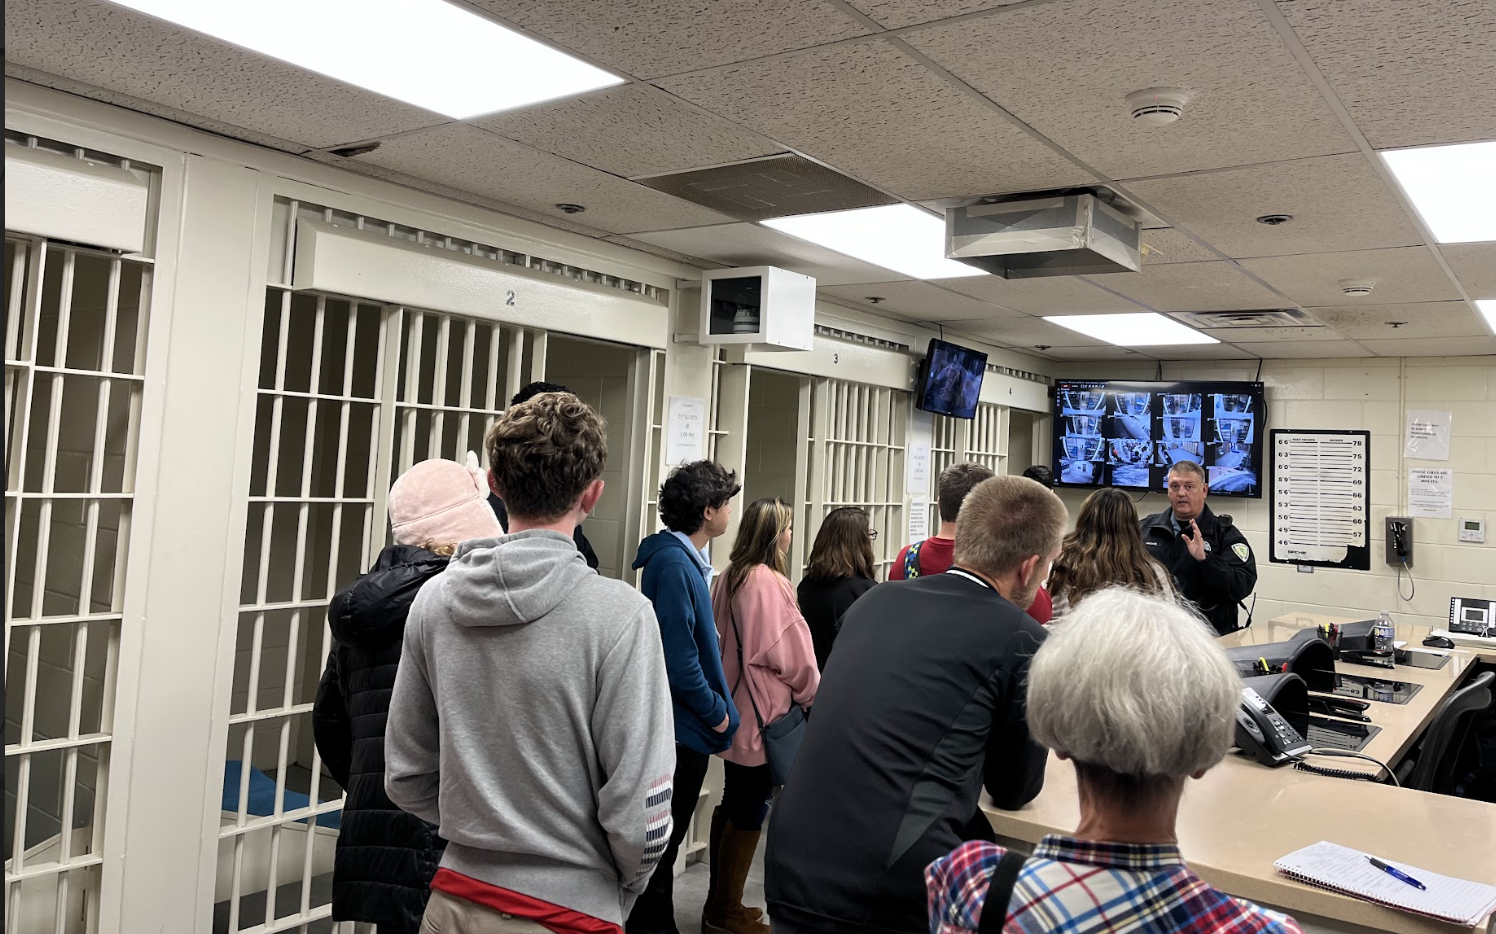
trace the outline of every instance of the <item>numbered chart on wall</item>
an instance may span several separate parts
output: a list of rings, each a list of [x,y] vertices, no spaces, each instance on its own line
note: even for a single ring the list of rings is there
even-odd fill
[[[1370,432],[1363,430],[1277,430],[1271,432],[1271,476],[1272,480],[1270,560],[1278,563],[1363,570],[1370,569]]]

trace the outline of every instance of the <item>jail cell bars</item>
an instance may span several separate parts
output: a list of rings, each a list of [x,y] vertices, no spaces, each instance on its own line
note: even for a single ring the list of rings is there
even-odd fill
[[[864,384],[820,378],[812,383],[808,486],[803,529],[795,533],[807,559],[822,519],[830,510],[843,506],[860,506],[868,511],[871,528],[879,533],[873,544],[879,580],[887,579],[887,573],[904,542],[906,524],[904,510],[905,442],[909,401],[907,392]]]
[[[5,913],[7,930],[91,934],[99,929],[98,902],[105,832],[111,831],[104,809],[114,734],[115,693],[142,401],[151,274],[149,262],[8,235],[5,242],[6,545],[8,561],[5,597]]]
[[[262,337],[254,446],[215,890],[214,932],[330,930],[329,887],[343,792],[324,767],[312,741],[311,712],[319,677],[333,643],[325,608],[336,590],[363,572],[381,540],[389,458],[380,456],[393,413],[384,396],[390,317],[381,306],[269,288]]]
[[[938,498],[939,473],[956,462],[973,462],[983,465],[998,475],[1007,474],[1007,443],[1010,412],[1006,407],[991,403],[979,403],[974,419],[960,419],[939,415],[932,415],[931,462],[929,476],[929,530],[932,535],[939,529]]]

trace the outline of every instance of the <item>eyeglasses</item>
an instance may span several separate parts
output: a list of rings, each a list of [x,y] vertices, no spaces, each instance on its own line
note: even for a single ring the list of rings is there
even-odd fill
[[[869,528],[868,535],[871,540],[876,540],[878,536],[878,530]]]

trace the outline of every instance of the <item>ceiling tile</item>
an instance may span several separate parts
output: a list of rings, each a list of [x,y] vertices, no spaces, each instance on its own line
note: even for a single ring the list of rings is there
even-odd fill
[[[1191,262],[1202,262],[1218,260],[1219,256],[1178,230],[1167,228],[1143,230],[1141,241],[1153,249],[1143,257],[1144,265],[1164,265]]]
[[[769,62],[755,62],[661,82],[665,89],[869,183],[914,201],[1057,187],[1093,180],[1086,173],[883,40],[811,50]]]
[[[1458,294],[1428,249],[1421,247],[1261,258],[1241,260],[1242,265],[1303,306],[1324,306],[1348,304],[1337,282],[1345,278],[1368,278],[1376,281],[1374,292],[1354,301],[1361,305],[1458,300]]]
[[[827,4],[790,0],[761,0],[752,4],[730,0],[589,0],[585,3],[558,3],[553,0],[468,0],[472,4],[609,67],[639,78],[650,78],[738,62],[866,34],[872,31]]]
[[[448,122],[444,117],[114,5],[93,0],[14,0],[5,6],[5,60],[222,123],[316,148],[375,138]]]
[[[885,27],[892,29],[1000,8],[1023,0],[849,0],[850,5],[864,13]]]
[[[907,276],[853,259],[845,255],[755,224],[731,223],[707,227],[635,233],[633,237],[677,252],[730,266],[773,265],[814,277],[820,286],[828,286],[906,280]]]
[[[1124,5],[1083,0],[1060,0],[906,34],[905,40],[1072,153],[1117,179],[1351,151],[1355,146],[1255,4],[1238,0],[1130,0]],[[1134,90],[1161,86],[1181,86],[1194,94],[1180,122],[1162,128],[1136,125],[1125,108],[1125,95]]]
[[[1118,360],[1135,361],[1144,360],[1151,361],[1159,358],[1151,351],[1105,345],[1094,347],[1057,347],[1044,352],[1030,350],[1029,353],[1038,353],[1060,362],[1077,361],[1101,361]],[[1062,371],[1060,378],[1065,378]]]
[[[690,106],[649,85],[631,84],[576,98],[503,113],[471,121],[475,125],[536,148],[624,177],[669,172],[739,161],[781,151],[772,141]]]
[[[468,125],[454,124],[386,141],[379,149],[356,160],[521,206],[550,216],[567,217],[553,206],[557,203],[574,203],[587,207],[586,214],[572,216],[589,226],[615,233],[719,223],[727,217],[612,175],[528,147]]]
[[[1229,343],[1151,347],[1144,349],[1151,355],[1167,361],[1198,360],[1216,360],[1251,359],[1257,356]]]
[[[1358,153],[1244,167],[1234,170],[1128,182],[1126,187],[1174,222],[1195,233],[1229,256],[1242,257],[1357,250],[1422,244],[1422,238],[1374,168]],[[1270,214],[1289,214],[1294,219],[1276,227],[1256,222],[1257,217]]]
[[[994,321],[953,321],[953,325],[976,336],[1010,346],[1022,348],[1032,348],[1038,344],[1054,348],[1079,347],[1113,347],[1109,344],[1036,318],[1004,318]]]
[[[1341,334],[1331,327],[1270,327],[1248,328],[1219,328],[1201,329],[1201,332],[1223,342],[1234,342],[1238,341],[1261,343],[1291,341],[1295,342],[1344,340],[1348,335]]]
[[[1487,0],[1445,0],[1411,3],[1406,0],[1279,0],[1278,6],[1359,129],[1378,148],[1485,139],[1496,135],[1496,22],[1496,5]]]
[[[1250,278],[1226,261],[1149,265],[1139,274],[1118,274],[1105,277],[1106,286],[1154,310],[1171,312],[1257,309],[1280,307],[1286,303],[1283,298]]]
[[[1388,340],[1364,340],[1359,343],[1379,356],[1399,357],[1408,356],[1479,356],[1496,354],[1496,337],[1482,337],[1436,338]]]
[[[878,284],[874,287],[864,286],[829,286],[820,289],[821,293],[837,297],[879,314],[892,313],[910,320],[935,322],[970,321],[1029,316],[1016,311],[987,303],[947,289],[930,282],[912,280]],[[870,295],[884,299],[875,305],[867,301]]]
[[[1496,241],[1490,242],[1451,244],[1440,245],[1439,250],[1452,269],[1471,299],[1496,299]]]
[[[1340,341],[1318,341],[1302,343],[1279,343],[1273,342],[1263,343],[1243,342],[1232,345],[1252,357],[1270,359],[1356,358],[1368,356],[1368,351],[1355,341],[1344,340]]]
[[[1410,304],[1361,305],[1341,305],[1326,307],[1313,307],[1306,309],[1317,319],[1350,339],[1381,339],[1385,340],[1478,336],[1488,334],[1483,324],[1464,301],[1451,301]],[[1389,321],[1406,322],[1395,329],[1389,325]]]
[[[1134,303],[1076,277],[1060,277],[1006,280],[996,276],[942,280],[946,287],[989,303],[1033,315],[1052,315],[1131,312],[1144,311]]]

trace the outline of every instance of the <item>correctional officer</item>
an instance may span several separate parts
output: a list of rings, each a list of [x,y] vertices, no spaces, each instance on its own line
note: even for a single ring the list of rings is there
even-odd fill
[[[1221,636],[1239,629],[1237,605],[1253,592],[1257,579],[1256,561],[1248,542],[1227,516],[1214,514],[1205,503],[1208,490],[1207,475],[1198,463],[1184,459],[1170,467],[1168,489],[1171,509],[1142,519],[1141,529],[1149,554],[1169,569],[1177,591],[1196,606]]]

